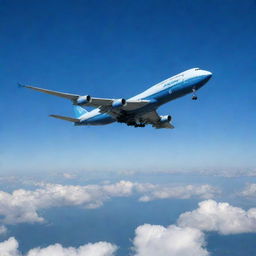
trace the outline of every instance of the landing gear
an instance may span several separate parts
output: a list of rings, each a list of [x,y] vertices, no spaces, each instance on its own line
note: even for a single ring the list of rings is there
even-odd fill
[[[145,127],[145,124],[136,124],[133,126],[137,128],[138,127]]]
[[[197,90],[193,88],[192,91],[193,91],[192,100],[197,100],[198,98],[195,93],[196,91]]]
[[[140,127],[145,127],[145,125],[146,124],[142,123],[131,122],[126,124],[129,126],[134,126],[135,128]]]

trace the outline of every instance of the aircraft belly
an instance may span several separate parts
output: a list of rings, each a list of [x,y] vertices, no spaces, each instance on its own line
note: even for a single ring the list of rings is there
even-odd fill
[[[143,107],[140,108],[135,110],[125,112],[129,115],[133,115],[134,116],[139,115],[144,113],[149,112],[156,109],[159,105],[157,101],[154,102],[153,100],[152,102]]]

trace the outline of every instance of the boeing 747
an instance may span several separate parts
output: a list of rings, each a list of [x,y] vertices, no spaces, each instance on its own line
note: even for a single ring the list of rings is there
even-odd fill
[[[190,93],[192,93],[192,100],[197,100],[196,91],[206,84],[212,76],[211,72],[203,70],[199,68],[193,68],[171,77],[151,87],[145,91],[127,100],[123,98],[118,99],[102,98],[91,97],[90,95],[81,95],[64,93],[26,85],[20,85],[20,86],[48,94],[64,98],[70,100],[74,106],[75,117],[71,117],[56,115],[49,115],[52,117],[67,121],[72,122],[77,126],[90,125],[103,125],[115,122],[124,123],[129,126],[140,127],[144,127],[149,124],[158,129],[161,128],[175,128],[171,123],[172,116],[168,115],[159,115],[156,110],[162,105],[168,102],[181,97]],[[95,109],[89,112],[82,107],[95,107]]]

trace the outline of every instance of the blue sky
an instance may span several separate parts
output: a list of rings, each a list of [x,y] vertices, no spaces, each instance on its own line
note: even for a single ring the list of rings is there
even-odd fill
[[[256,22],[254,1],[153,1],[28,1],[23,2],[19,1],[1,1],[0,20],[1,42],[1,68],[0,85],[2,117],[0,131],[1,141],[0,164],[3,172],[36,172],[61,169],[125,169],[214,168],[252,168],[255,164],[255,138],[256,120],[254,111],[256,91],[255,86],[255,47],[256,41],[255,28]],[[74,127],[68,123],[48,118],[49,113],[72,115],[72,106],[65,100],[17,88],[15,83],[20,82],[61,91],[103,97],[127,98],[172,75],[192,67],[199,67],[213,72],[213,79],[198,93],[199,101],[193,103],[188,96],[165,105],[158,111],[162,114],[172,114],[175,130],[134,129],[120,124],[115,124],[103,127]]]

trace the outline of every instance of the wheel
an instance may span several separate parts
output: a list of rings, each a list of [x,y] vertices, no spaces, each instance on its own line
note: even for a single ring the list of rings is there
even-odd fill
[[[192,100],[197,100],[198,99],[197,96],[193,95],[195,96],[192,96]]]

